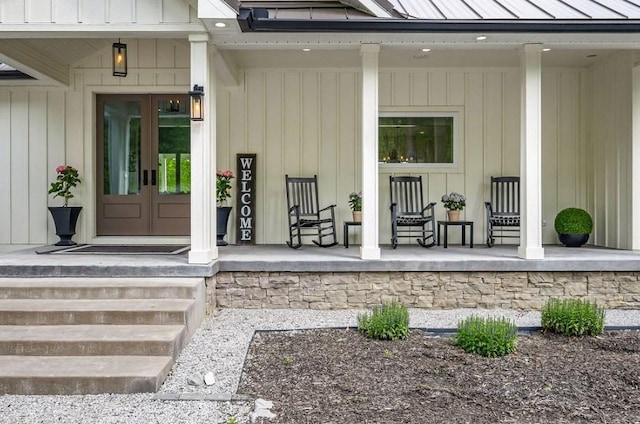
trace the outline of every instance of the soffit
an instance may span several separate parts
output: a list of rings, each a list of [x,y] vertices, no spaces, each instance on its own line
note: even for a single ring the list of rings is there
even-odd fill
[[[434,49],[428,52],[423,52],[420,46],[382,46],[379,57],[379,65],[381,69],[390,68],[477,68],[520,67],[520,49],[516,47],[504,48],[480,48],[466,47]],[[225,51],[229,58],[240,67],[249,68],[311,69],[341,67],[361,69],[361,58],[359,49],[354,47],[350,48],[345,47],[339,49],[313,48],[305,53],[301,48],[275,51],[261,49],[251,50],[247,49],[241,50]],[[558,48],[544,53],[542,58],[544,67],[583,67],[588,66],[612,54],[618,50],[588,48],[582,49]]]
[[[45,69],[53,69],[67,73],[70,66],[84,58],[93,54],[113,42],[113,39],[76,39],[47,38],[31,39],[0,39],[0,55],[7,64],[24,71],[24,67],[41,70],[46,73]]]

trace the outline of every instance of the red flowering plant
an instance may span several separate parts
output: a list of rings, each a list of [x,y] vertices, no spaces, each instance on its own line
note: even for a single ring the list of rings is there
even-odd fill
[[[57,177],[55,181],[51,183],[51,186],[48,192],[50,194],[54,194],[53,198],[60,197],[64,198],[64,207],[68,207],[68,199],[75,197],[71,192],[71,188],[75,187],[82,181],[80,180],[78,170],[69,165],[61,165],[56,167]]]
[[[227,170],[223,171],[217,170],[216,193],[216,198],[218,206],[226,205],[227,199],[231,197],[231,179],[234,178],[232,170]]]

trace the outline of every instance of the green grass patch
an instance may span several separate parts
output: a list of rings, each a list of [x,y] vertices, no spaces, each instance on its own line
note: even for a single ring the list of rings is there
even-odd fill
[[[593,336],[602,334],[604,330],[604,325],[605,309],[600,307],[594,302],[578,299],[551,299],[542,307],[541,320],[541,325],[544,332],[549,331],[568,336],[578,336],[589,335]]]
[[[471,316],[459,322],[458,327],[458,331],[454,340],[454,344],[460,347],[467,352],[487,357],[495,357],[504,356],[513,352],[516,350],[517,328],[515,324],[504,318],[486,318],[475,316]]]
[[[370,313],[358,314],[358,331],[364,334],[367,338],[392,340],[405,339],[409,336],[409,314],[406,306],[395,302],[390,302],[374,307]]]

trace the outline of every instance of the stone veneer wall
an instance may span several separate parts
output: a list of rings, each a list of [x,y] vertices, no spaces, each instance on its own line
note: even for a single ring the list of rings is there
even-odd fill
[[[440,309],[463,308],[498,308],[532,310],[540,309],[549,298],[584,298],[594,301],[607,308],[629,308],[640,309],[640,272],[345,272],[323,273],[265,272],[221,272],[212,277],[209,304],[222,308],[362,309],[387,301],[396,300],[410,307]]]

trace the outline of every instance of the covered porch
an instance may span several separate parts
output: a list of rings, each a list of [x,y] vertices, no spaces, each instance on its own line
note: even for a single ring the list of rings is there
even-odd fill
[[[312,20],[310,3],[268,2],[278,7],[265,9],[252,2],[228,3],[220,0],[204,2],[165,1],[174,7],[162,9],[157,1],[145,0],[143,4],[155,13],[136,16],[137,9],[97,3],[89,8],[72,8],[73,23],[57,25],[65,11],[44,7],[37,17],[24,8],[2,16],[0,59],[39,77],[28,81],[4,81],[0,87],[0,139],[10,154],[0,157],[0,166],[11,170],[8,183],[0,187],[0,198],[8,208],[8,219],[0,221],[0,250],[13,250],[56,241],[46,207],[56,203],[46,192],[56,166],[65,162],[78,167],[84,180],[74,201],[84,207],[75,239],[82,243],[191,243],[188,261],[195,269],[215,269],[226,263],[226,255],[232,252],[233,263],[260,263],[274,247],[279,253],[264,266],[308,264],[307,255],[332,258],[325,266],[383,267],[390,262],[400,266],[476,263],[474,257],[456,256],[456,248],[423,250],[406,241],[396,253],[385,248],[390,234],[388,177],[392,175],[422,175],[425,200],[438,203],[436,219],[444,219],[445,212],[438,199],[453,190],[468,196],[463,218],[474,222],[475,251],[500,258],[500,250],[480,249],[486,236],[483,202],[488,198],[490,176],[515,175],[522,177],[522,238],[502,248],[508,259],[527,258],[534,267],[543,259],[555,264],[553,249],[558,240],[552,226],[554,215],[565,207],[580,206],[593,215],[595,225],[590,244],[632,254],[640,245],[639,205],[640,201],[638,116],[640,76],[637,65],[639,7],[615,0],[608,9],[592,3],[593,11],[564,7],[545,15],[545,6],[510,12],[474,2],[475,12],[465,3],[438,16],[407,14],[395,2],[323,2],[328,19]],[[104,235],[97,230],[98,195],[102,189],[96,131],[97,96],[105,94],[187,93],[196,84],[204,87],[205,119],[191,124],[192,177],[189,232],[179,236]],[[352,219],[347,203],[349,192],[362,190],[364,217],[356,248],[309,252],[306,246],[297,251],[284,249],[287,233],[285,175],[319,175],[321,202],[337,205],[338,240],[343,238],[342,222]],[[457,116],[453,161],[445,164],[386,163],[379,155],[379,116],[403,114],[453,114]],[[216,247],[215,169],[234,169],[238,153],[256,154],[255,246]],[[110,43],[121,38],[130,47],[130,74],[124,78],[112,76]],[[234,179],[228,242],[235,244],[241,188]],[[55,70],[35,66],[33,58],[73,50],[57,58]],[[358,19],[344,19],[346,10]],[[319,24],[332,28],[321,32]]]

